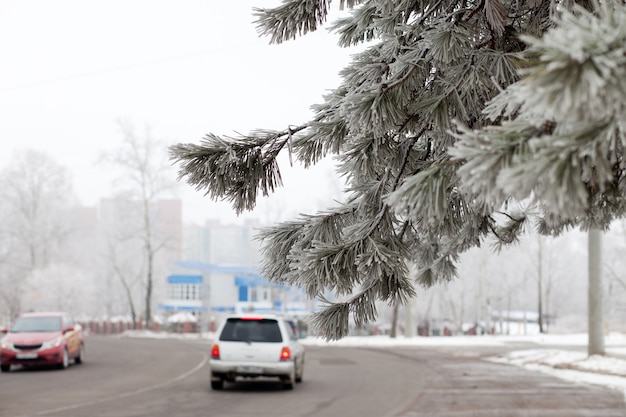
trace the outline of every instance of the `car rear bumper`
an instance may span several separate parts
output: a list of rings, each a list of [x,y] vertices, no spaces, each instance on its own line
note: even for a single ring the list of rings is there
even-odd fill
[[[271,362],[273,363],[259,362],[232,362],[220,360],[211,360],[209,365],[212,377],[217,378],[233,378],[238,376],[243,377],[258,377],[262,376],[277,377],[288,377],[293,375],[295,365],[293,361]]]

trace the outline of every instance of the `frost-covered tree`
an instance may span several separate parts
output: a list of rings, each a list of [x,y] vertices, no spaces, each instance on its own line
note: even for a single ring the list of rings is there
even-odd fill
[[[0,187],[2,191],[2,198],[0,202],[0,271],[0,307],[0,314],[6,313],[11,319],[22,312],[22,303],[25,297],[33,294],[28,291],[27,282],[37,270],[45,268],[56,262],[67,261],[67,243],[71,234],[71,225],[69,213],[75,202],[71,179],[66,167],[62,166],[49,155],[44,152],[32,149],[23,149],[15,152],[10,163],[3,167],[0,173]]]
[[[471,192],[484,198],[494,208],[511,198],[523,199],[530,196],[541,202],[548,230],[558,231],[574,223],[605,230],[614,218],[623,216],[625,207],[624,147],[626,140],[626,10],[623,1],[603,1],[601,6],[593,7],[591,11],[577,5],[571,11],[563,9],[555,20],[555,26],[541,37],[527,35],[520,38],[530,46],[524,53],[525,63],[520,80],[505,89],[488,103],[483,112],[487,119],[485,126],[471,130],[462,127],[452,153],[457,161],[464,161],[458,173]]]
[[[609,0],[587,2],[567,8],[568,2],[558,5],[553,27],[540,37],[527,35],[520,38],[529,46],[523,55],[525,65],[521,72],[522,78],[504,89],[485,106],[486,125],[473,129],[460,125],[457,142],[451,151],[454,162],[462,164],[457,173],[472,195],[478,196],[494,208],[513,198],[520,199],[530,197],[540,205],[543,216],[542,231],[555,234],[576,223],[589,232],[589,353],[604,353],[603,336],[600,231],[606,231],[613,220],[624,216],[626,189],[624,155],[626,140],[626,8],[623,1]]]
[[[180,165],[179,176],[212,198],[230,201],[237,212],[254,209],[258,195],[267,195],[282,184],[277,155],[287,153],[306,168],[329,156],[336,158],[338,174],[346,178],[348,196],[340,205],[267,228],[260,233],[264,252],[263,272],[270,280],[304,287],[312,298],[333,292],[336,296],[313,320],[329,340],[345,336],[351,314],[357,325],[375,319],[377,299],[400,304],[415,294],[406,264],[418,265],[417,282],[426,287],[455,278],[458,255],[493,236],[498,245],[513,242],[528,222],[527,205],[508,204],[513,196],[522,201],[534,191],[544,192],[548,222],[541,222],[544,233],[576,223],[585,212],[586,192],[599,196],[592,209],[602,213],[605,206],[615,206],[622,194],[614,180],[619,143],[616,126],[600,115],[619,114],[619,95],[623,88],[617,75],[625,68],[618,50],[624,44],[618,16],[605,17],[609,29],[599,30],[592,14],[583,14],[576,1],[517,0],[339,0],[339,6],[352,12],[330,24],[342,47],[363,46],[341,73],[342,83],[314,107],[310,121],[278,131],[260,130],[233,138],[209,133],[197,144],[180,144],[170,148],[172,159]],[[259,32],[276,45],[318,29],[330,14],[330,0],[285,0],[279,7],[255,10]],[[610,97],[597,98],[606,74],[612,74]],[[569,32],[579,30],[577,22],[588,22],[589,39]],[[585,113],[575,106],[580,99],[600,107]],[[588,141],[591,130],[604,133],[602,144]],[[544,168],[527,160],[543,151]],[[499,174],[503,165],[520,160],[507,175]],[[535,97],[532,81],[550,93]],[[583,172],[579,181],[573,181],[567,170]],[[595,167],[597,152],[604,152],[601,166]],[[578,167],[572,164],[576,155],[586,155]],[[562,126],[560,116],[566,114],[572,125]],[[546,183],[546,175],[552,173],[559,179]],[[583,81],[585,94],[573,91]],[[602,45],[602,52],[586,49],[591,46]],[[589,10],[594,7],[587,1],[578,1]],[[564,51],[579,48],[573,58]],[[596,78],[584,75],[596,68]],[[588,59],[598,53],[599,62]]]

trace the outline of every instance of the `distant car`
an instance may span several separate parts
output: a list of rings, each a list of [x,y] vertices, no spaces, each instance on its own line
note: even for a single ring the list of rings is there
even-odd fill
[[[297,336],[285,319],[275,315],[264,315],[244,314],[228,316],[216,331],[217,337],[212,346],[210,362],[211,384],[212,389],[219,390],[223,388],[224,381],[233,382],[238,378],[276,377],[281,380],[285,389],[293,389],[295,383],[302,382],[305,360],[305,347],[299,343]]]
[[[32,366],[43,365],[53,365],[61,369],[67,368],[71,359],[76,364],[82,363],[84,357],[85,347],[81,326],[75,322],[69,314],[61,312],[52,312],[48,313],[29,313],[21,315],[9,330],[3,329],[4,336],[0,341],[0,371],[9,372],[12,365]]]
[[[292,330],[298,339],[303,339],[307,337],[308,335],[307,330],[307,326],[305,322],[301,320],[297,319],[286,319],[285,321],[289,324]]]

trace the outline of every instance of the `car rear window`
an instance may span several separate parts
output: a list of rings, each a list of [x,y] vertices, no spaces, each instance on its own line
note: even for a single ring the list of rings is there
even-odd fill
[[[272,319],[252,319],[228,318],[219,338],[220,341],[256,342],[267,343],[279,343],[283,341],[279,326],[277,321]]]

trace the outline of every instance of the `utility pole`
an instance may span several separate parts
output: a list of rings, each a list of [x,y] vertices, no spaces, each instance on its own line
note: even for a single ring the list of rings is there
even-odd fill
[[[543,317],[543,298],[542,300],[543,291],[542,286],[543,288],[542,280],[543,282],[542,269],[542,263],[543,265],[542,256],[543,249],[542,242],[542,236],[538,234],[538,280],[538,320],[539,332],[544,334]]]
[[[588,233],[588,280],[589,284],[588,291],[588,355],[605,355],[603,324],[603,302],[602,279],[602,232],[595,228],[591,228]]]

